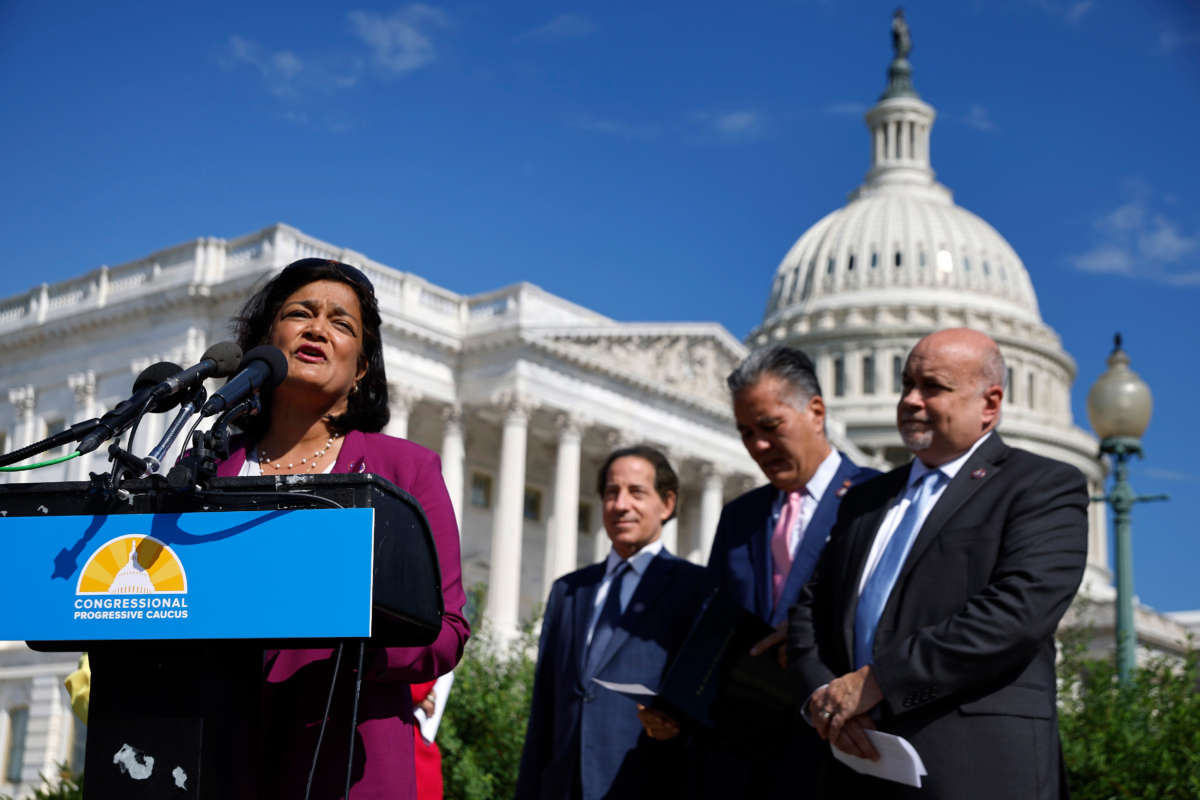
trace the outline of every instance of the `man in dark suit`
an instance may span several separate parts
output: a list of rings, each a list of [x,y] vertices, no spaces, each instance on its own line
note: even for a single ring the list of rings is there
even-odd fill
[[[825,433],[825,406],[812,362],[802,351],[782,345],[752,352],[727,378],[738,431],[746,448],[769,482],[727,503],[721,514],[708,563],[720,586],[747,609],[773,625],[784,626],[788,610],[811,575],[824,546],[843,497],[850,487],[879,473],[875,470],[861,467],[830,446]]]
[[[654,741],[644,733],[633,702],[594,683],[592,677],[619,683],[640,683],[654,690],[714,586],[706,570],[668,554],[660,538],[663,524],[675,514],[679,481],[665,457],[652,447],[638,446],[612,452],[598,474],[598,488],[603,501],[603,521],[613,547],[606,561],[569,574],[553,583],[543,620],[531,710],[515,796],[520,800],[545,800],[657,797],[678,790],[681,777],[689,773],[682,741]]]
[[[933,333],[920,341],[907,358],[897,416],[900,435],[916,457],[910,464],[850,490],[821,561],[790,617],[788,660],[812,693],[807,708],[818,733],[846,752],[868,757],[877,755],[865,731],[875,728],[905,737],[913,744],[928,770],[922,790],[863,776],[833,762],[824,797],[1053,799],[1066,795],[1057,731],[1054,630],[1078,587],[1085,566],[1087,493],[1082,475],[1073,467],[1005,445],[995,431],[1001,412],[1005,366],[995,342],[977,330],[955,329]]]
[[[812,362],[802,351],[783,345],[753,351],[727,378],[738,430],[747,451],[761,468],[769,483],[745,493],[726,505],[721,513],[708,565],[723,593],[778,630],[755,647],[760,653],[783,642],[787,611],[816,567],[843,496],[850,487],[879,473],[857,465],[845,454],[833,449],[826,438],[824,401]],[[811,730],[801,729],[774,747],[756,747],[753,753],[733,752],[718,742],[712,743],[702,782],[707,797],[795,798],[795,771],[816,767],[823,757],[823,746]],[[648,724],[651,735],[669,735],[671,728],[662,734]]]

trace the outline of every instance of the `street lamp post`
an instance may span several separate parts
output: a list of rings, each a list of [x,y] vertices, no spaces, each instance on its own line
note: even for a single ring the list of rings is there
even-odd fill
[[[1128,460],[1133,456],[1143,457],[1140,439],[1151,418],[1152,400],[1149,388],[1129,367],[1130,359],[1121,347],[1120,333],[1114,337],[1114,349],[1107,360],[1108,368],[1090,389],[1087,401],[1088,415],[1093,429],[1101,438],[1100,453],[1112,456],[1114,464],[1114,484],[1109,494],[1092,499],[1106,502],[1112,507],[1116,545],[1117,600],[1116,636],[1119,682],[1128,686],[1136,663],[1136,635],[1134,619],[1131,515],[1135,503],[1166,500],[1166,495],[1137,496],[1128,482]]]

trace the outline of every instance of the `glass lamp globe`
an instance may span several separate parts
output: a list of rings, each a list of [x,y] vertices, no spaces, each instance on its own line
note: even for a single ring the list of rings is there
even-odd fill
[[[1147,427],[1151,416],[1152,406],[1151,392],[1145,382],[1129,368],[1130,359],[1121,346],[1121,338],[1118,333],[1115,338],[1114,349],[1107,360],[1108,368],[1097,380],[1088,392],[1087,403],[1088,418],[1095,433],[1103,439],[1115,437],[1140,438]]]

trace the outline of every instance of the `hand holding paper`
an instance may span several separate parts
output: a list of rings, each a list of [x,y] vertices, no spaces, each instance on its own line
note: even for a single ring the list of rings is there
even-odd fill
[[[923,785],[921,779],[927,772],[919,755],[910,743],[904,738],[875,730],[867,730],[866,734],[880,755],[879,759],[874,761],[851,755],[831,745],[831,749],[835,758],[857,772],[919,788]]]

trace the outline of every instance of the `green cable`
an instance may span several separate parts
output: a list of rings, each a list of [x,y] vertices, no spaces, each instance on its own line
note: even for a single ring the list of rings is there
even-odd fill
[[[0,472],[21,471],[36,469],[42,467],[49,466],[64,462],[82,455],[77,451],[68,455],[42,462],[28,465],[20,465],[16,466],[0,467]]]

